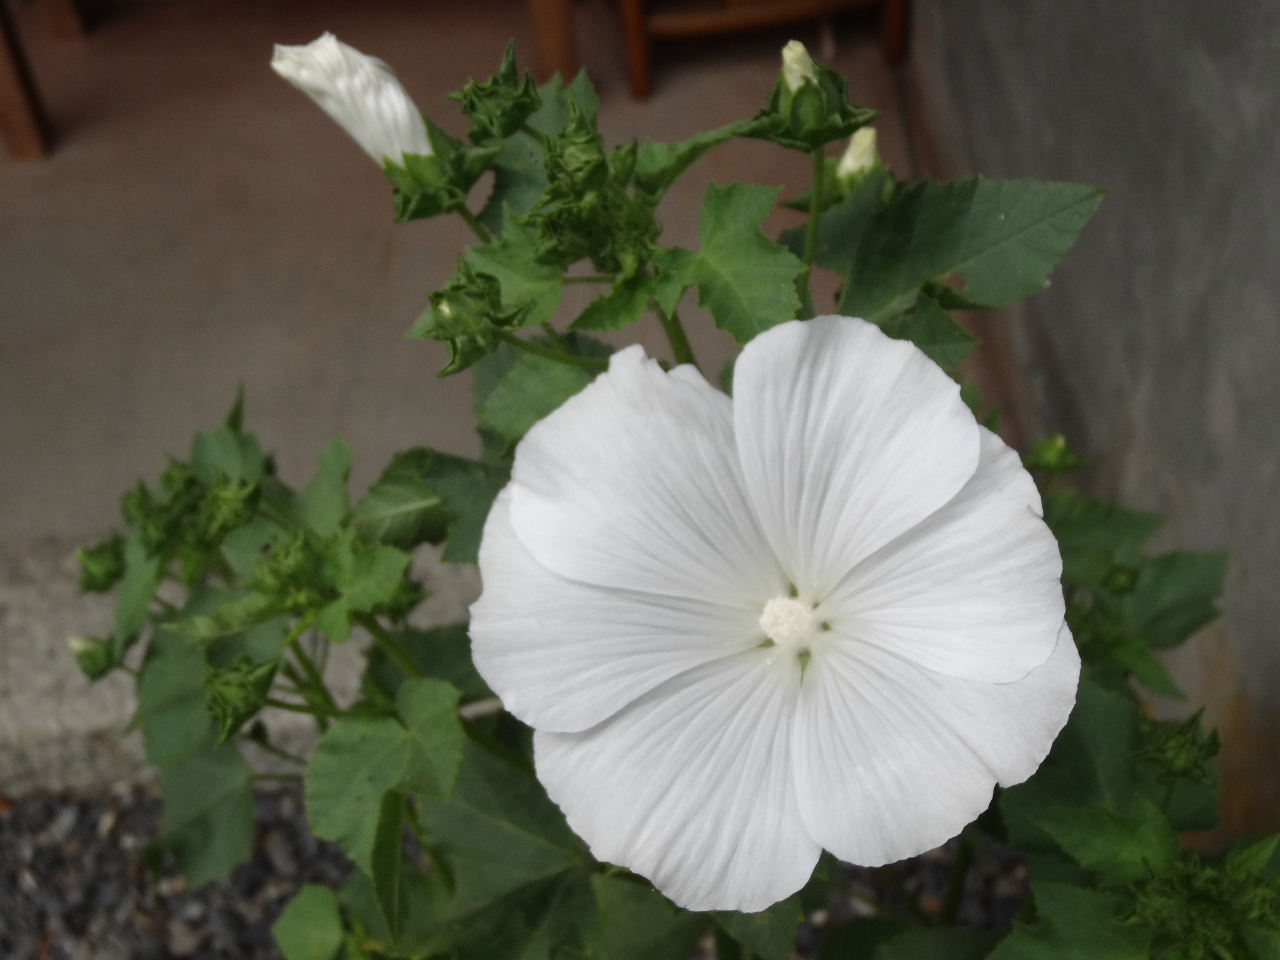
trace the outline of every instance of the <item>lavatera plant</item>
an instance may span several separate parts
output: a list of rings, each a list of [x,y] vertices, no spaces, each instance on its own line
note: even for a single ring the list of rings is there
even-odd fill
[[[81,554],[84,590],[117,592],[114,631],[72,643],[88,676],[134,671],[146,757],[160,769],[166,812],[153,863],[174,862],[194,885],[225,875],[250,853],[255,779],[301,778],[311,830],[345,850],[354,867],[342,888],[304,887],[274,926],[288,960],[401,957],[683,960],[687,958],[1277,958],[1277,837],[1204,857],[1179,837],[1217,824],[1216,738],[1198,720],[1152,720],[1148,697],[1179,695],[1157,656],[1215,618],[1225,559],[1219,554],[1145,552],[1159,518],[1081,496],[1063,478],[1079,465],[1060,437],[1048,437],[1021,459],[1002,442],[958,366],[976,343],[949,311],[1003,306],[1039,291],[1101,201],[1098,189],[1066,183],[898,180],[876,155],[872,111],[850,103],[841,77],[788,43],[777,83],[759,114],[682,141],[603,145],[589,81],[534,85],[508,52],[497,74],[454,94],[472,125],[464,142],[423,118],[389,68],[326,35],[309,46],[277,48],[273,68],[322,105],[386,171],[399,221],[457,213],[477,235],[411,332],[449,346],[448,374],[471,368],[483,457],[471,461],[421,447],[400,452],[361,499],[349,497],[350,450],[335,439],[302,489],[286,486],[243,423],[242,406],[122,502],[126,530]],[[705,152],[737,136],[767,140],[805,155],[813,174],[801,227],[772,240],[760,230],[779,191],[739,183],[706,190],[698,249],[663,244],[656,212],[664,192]],[[412,618],[426,591],[409,576],[412,551],[430,544],[450,563],[478,563],[484,588],[468,622],[422,628]],[[697,366],[677,310],[689,290],[743,349],[715,386]],[[328,650],[356,635],[370,644],[357,698],[341,703],[325,683]],[[309,759],[289,754],[263,718],[278,710],[310,715],[321,734]],[[596,339],[654,313],[671,343],[665,359]],[[574,316],[561,303],[566,283],[597,283],[600,293]],[[813,304],[811,271],[840,274],[836,304]]]

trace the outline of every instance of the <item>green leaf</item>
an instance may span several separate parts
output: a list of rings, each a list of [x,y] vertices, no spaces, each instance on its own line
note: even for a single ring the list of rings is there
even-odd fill
[[[1217,600],[1221,593],[1226,570],[1227,555],[1222,552],[1201,553],[1177,552],[1155,558],[1144,565],[1132,590],[1125,599],[1125,612],[1132,629],[1151,646],[1160,649],[1175,646],[1184,642],[1196,631],[1219,617]]]
[[[1001,936],[1000,931],[980,930],[948,927],[944,928],[918,928],[905,931],[884,942],[874,954],[874,960],[980,960],[988,955]]]
[[[107,539],[89,548],[83,548],[76,551],[77,562],[80,569],[79,589],[83,592],[107,592],[123,577],[125,570],[125,540],[118,534],[114,534]]]
[[[701,217],[701,248],[696,254],[677,248],[663,249],[655,260],[661,269],[659,299],[667,313],[674,307],[683,291],[695,283],[699,289],[699,303],[710,311],[718,326],[728,331],[741,344],[768,328],[794,318],[801,305],[793,284],[804,269],[803,263],[781,245],[764,236],[759,227],[771,209],[778,192],[776,188],[736,185],[724,187],[712,184],[705,195]]]
[[[878,957],[878,949],[911,928],[906,921],[894,915],[878,915],[848,920],[835,925],[825,934],[819,954],[820,960],[847,960],[851,958]]]
[[[344,933],[336,896],[330,888],[314,884],[305,884],[287,904],[271,930],[286,960],[332,960],[342,946]]]
[[[890,175],[884,168],[878,168],[859,182],[851,193],[826,208],[821,214],[815,248],[814,262],[817,266],[843,273],[847,272],[864,234],[881,204]],[[780,241],[797,256],[802,256],[806,238],[807,226],[785,230],[780,236]],[[801,210],[808,213],[808,203]]]
[[[320,455],[317,474],[298,496],[298,506],[302,520],[316,533],[322,536],[330,536],[338,530],[349,509],[348,491],[347,487],[352,459],[350,447],[340,438],[335,438],[325,448]]]
[[[339,596],[321,609],[316,618],[316,628],[335,642],[345,642],[350,636],[352,618],[358,614],[371,612],[395,598],[410,560],[408,553],[385,544],[367,543],[357,539],[349,532],[330,541],[325,556],[325,571],[328,581],[340,592]]]
[[[363,536],[404,549],[410,549],[422,543],[439,543],[445,538],[448,516],[444,501],[428,480],[434,459],[439,455],[429,449],[418,447],[397,453],[354,510],[353,519],[357,529]]]
[[[282,528],[274,522],[263,517],[259,517],[230,531],[223,539],[220,547],[222,556],[236,576],[246,579],[250,578],[258,559],[269,545],[278,540],[285,534]]]
[[[411,791],[431,796],[447,796],[453,787],[462,758],[464,735],[458,715],[460,691],[448,682],[429,678],[411,678],[401,684],[396,695],[397,710],[407,732],[410,748],[406,769],[405,782]]]
[[[1044,519],[1060,543],[1064,564],[1064,581],[1075,583],[1101,583],[1117,556],[1138,557],[1143,545],[1162,523],[1158,515],[1130,510],[1106,502],[1088,499],[1073,490],[1050,493],[1044,499]]]
[[[1035,815],[1036,822],[1074,859],[1083,866],[1098,873],[1105,882],[1118,885],[1133,882],[1166,868],[1177,858],[1178,838],[1162,812],[1150,801],[1140,798],[1123,801],[1123,814],[1099,805],[1083,806],[1071,803],[1060,803],[1042,808]]]
[[[803,918],[798,895],[794,895],[761,912],[752,914],[722,911],[715,914],[716,923],[745,948],[748,954],[759,957],[763,960],[789,960],[795,953],[796,929]]]
[[[162,845],[174,854],[190,887],[195,888],[225,876],[251,854],[254,808],[250,771],[238,752],[229,743],[215,748],[207,742],[203,748],[174,763],[160,766],[164,808]]]
[[[634,182],[638,188],[656,196],[661,196],[680,175],[710,149],[741,134],[751,123],[739,121],[696,134],[688,139],[677,143],[658,142],[646,138],[638,147],[634,176]]]
[[[115,617],[115,628],[113,636],[113,652],[116,662],[120,661],[124,653],[136,640],[147,618],[149,608],[163,572],[163,567],[159,559],[148,555],[142,543],[131,536],[124,545],[124,573],[116,594]]]
[[[1102,191],[1084,185],[1031,181],[994,181],[978,179],[940,183],[928,180],[906,185],[875,215],[848,269],[838,312],[874,320],[900,311],[914,301],[922,285],[958,273],[965,281],[961,291],[967,302],[992,307],[1002,306],[1041,290],[1049,275],[1070,248],[1101,201]]]
[[[442,556],[447,563],[475,563],[484,524],[493,501],[508,481],[508,468],[502,465],[481,463],[460,458],[438,455],[430,468],[429,480],[443,499],[450,515],[449,532]]]
[[[1016,924],[1012,933],[990,955],[989,960],[1129,960],[1149,960],[1149,935],[1139,927],[1125,926],[1115,919],[1119,901],[1114,895],[1060,883],[1038,882],[1031,885],[1040,921],[1034,926]]]
[[[478,82],[470,78],[461,90],[449,94],[449,98],[460,102],[464,113],[474,122],[468,135],[474,142],[492,138],[501,139],[511,136],[541,104],[531,77],[527,72],[521,81],[516,64],[513,41],[509,41],[504,52],[503,60],[497,72],[486,80]]]
[[[614,286],[608,293],[594,299],[572,323],[573,329],[599,331],[619,330],[640,319],[649,308],[650,301],[657,294],[657,287],[653,278],[646,274],[640,274]]]
[[[922,292],[918,297],[913,310],[888,319],[882,324],[882,328],[891,338],[913,341],[931,359],[945,370],[953,371],[979,341],[952,319],[936,300]]]
[[[222,478],[232,481],[258,481],[266,472],[266,459],[256,439],[250,434],[243,433],[237,426],[223,425],[213,430],[197,433],[194,439],[191,454],[191,462],[201,483],[210,488]]]
[[[471,657],[467,622],[462,622],[426,630],[410,627],[393,634],[394,639],[424,674],[447,681],[460,690],[463,704],[494,696],[476,670]],[[394,702],[397,691],[406,678],[400,667],[379,648],[374,647],[369,652],[362,688],[368,695]]]
[[[551,319],[560,301],[563,289],[562,272],[558,267],[539,263],[534,259],[536,236],[529,226],[509,214],[505,220],[505,229],[501,240],[482,246],[469,248],[464,255],[467,262],[476,272],[489,275],[499,280],[502,306],[528,308],[521,315],[520,324],[524,326],[536,325]]]
[[[480,360],[500,345],[506,332],[523,324],[532,304],[508,304],[503,301],[501,285],[496,277],[473,269],[465,254],[455,272],[443,288],[431,294],[429,307],[410,328],[408,336],[412,338],[440,340],[450,347],[450,360],[440,372],[441,377],[460,372]]]
[[[590,879],[599,913],[597,956],[614,960],[686,960],[695,955],[697,943],[708,925],[703,917],[675,906],[658,893],[647,883],[621,877],[596,875]],[[767,960],[778,954],[761,954]],[[766,935],[761,942],[771,943]],[[789,949],[785,956],[789,960],[791,953]]]
[[[580,391],[593,380],[593,375],[586,370],[531,354],[523,354],[476,411],[477,422],[513,443],[519,440],[535,423],[556,409],[567,399]]]
[[[137,720],[142,731],[146,761],[161,766],[174,764],[191,754],[210,739],[211,721],[204,684],[205,660],[201,648],[186,641],[174,631],[160,630],[153,640],[139,674]]]

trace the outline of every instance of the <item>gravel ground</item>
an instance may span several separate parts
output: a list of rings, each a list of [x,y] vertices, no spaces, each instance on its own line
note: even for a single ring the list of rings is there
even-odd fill
[[[224,958],[278,958],[269,927],[302,882],[340,884],[349,867],[337,848],[308,834],[297,790],[261,791],[257,796],[257,834],[254,857],[227,879],[190,892],[178,874],[152,875],[145,865],[143,852],[159,831],[160,802],[145,788],[124,786],[93,794],[37,794],[11,800],[0,797],[0,957],[11,960],[151,960],[175,957]]]
[[[341,884],[350,866],[337,848],[308,834],[298,788],[265,789],[257,794],[257,834],[253,859],[227,879],[191,892],[175,872],[154,876],[145,865],[144,851],[159,831],[160,802],[146,787],[124,786],[93,793],[43,793],[10,800],[0,795],[0,958],[11,960],[157,960],[164,958],[279,958],[269,927],[302,883]],[[934,917],[943,909],[954,853],[953,844],[913,860],[877,871],[841,865],[840,869],[853,897],[820,912],[799,930],[798,945],[803,956],[811,956],[824,926],[888,909]],[[990,844],[977,849],[955,914],[959,924],[976,927],[1007,926],[1027,895],[1027,870],[1014,854]]]

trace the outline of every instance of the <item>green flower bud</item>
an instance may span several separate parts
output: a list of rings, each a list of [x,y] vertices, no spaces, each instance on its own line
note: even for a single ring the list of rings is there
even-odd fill
[[[80,668],[89,680],[94,681],[112,671],[118,664],[110,643],[107,640],[82,636],[68,638],[67,644],[77,661]]]
[[[877,135],[874,127],[867,126],[857,130],[851,138],[836,167],[836,177],[842,191],[847,193],[875,167],[878,161],[876,146]]]
[[[225,742],[263,707],[276,672],[278,659],[256,664],[243,656],[230,668],[220,670],[206,666],[205,685],[209,708],[219,731],[219,742]]]

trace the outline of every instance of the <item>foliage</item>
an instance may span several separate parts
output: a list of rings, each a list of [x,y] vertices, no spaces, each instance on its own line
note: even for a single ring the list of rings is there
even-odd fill
[[[122,497],[123,530],[79,553],[82,590],[116,593],[112,632],[71,642],[90,680],[124,668],[137,673],[137,726],[164,788],[165,824],[156,852],[171,855],[193,885],[224,875],[248,855],[252,841],[252,759],[270,755],[298,766],[312,831],[342,847],[357,868],[340,891],[306,886],[275,923],[276,937],[289,960],[373,957],[535,958],[684,958],[709,937],[722,957],[790,958],[799,922],[849,895],[844,874],[826,859],[802,893],[756,915],[680,911],[639,878],[593,860],[532,774],[530,733],[500,708],[470,663],[465,622],[423,630],[408,621],[426,594],[409,572],[415,549],[440,546],[447,562],[474,563],[488,507],[509,476],[513,448],[527,430],[606,369],[610,348],[584,331],[618,331],[656,312],[678,363],[694,362],[676,310],[687,290],[739,344],[777,323],[814,314],[807,280],[812,269],[835,271],[842,283],[835,308],[875,320],[891,336],[912,341],[954,377],[976,342],[951,311],[1004,305],[1041,290],[1100,202],[1100,190],[1067,183],[899,180],[880,164],[850,183],[834,183],[822,147],[870,122],[873,112],[849,103],[842,79],[823,66],[795,90],[780,79],[761,114],[672,144],[647,141],[607,149],[596,125],[596,98],[586,77],[534,87],[508,51],[497,74],[454,95],[473,124],[466,144],[429,125],[434,154],[387,166],[399,221],[458,211],[478,234],[410,334],[449,345],[448,375],[471,368],[483,458],[469,461],[420,446],[397,454],[361,499],[349,495],[350,449],[337,439],[321,453],[314,477],[299,490],[286,484],[245,424],[239,398],[222,425],[196,435],[189,454]],[[1146,552],[1160,518],[1083,496],[1065,482],[1081,461],[1056,434],[1036,445],[1025,462],[1044,483],[1044,515],[1062,547],[1068,620],[1086,664],[1074,713],[1037,774],[1000,795],[960,842],[964,851],[1007,843],[1028,859],[1032,894],[1011,930],[957,930],[953,897],[926,917],[884,897],[875,916],[832,925],[818,945],[822,958],[1268,958],[1280,955],[1280,866],[1275,837],[1212,859],[1184,850],[1178,834],[1217,823],[1216,738],[1197,713],[1177,722],[1151,719],[1144,694],[1180,695],[1158,656],[1216,618],[1225,562],[1221,553]],[[699,249],[663,245],[656,213],[662,194],[707,150],[738,136],[760,137],[816,158],[806,222],[775,240],[761,231],[778,191],[758,185],[710,185],[702,204]],[[340,706],[324,681],[328,649],[359,634],[368,664],[355,703]],[[310,714],[320,736],[310,759],[292,758],[272,742],[261,717],[278,710]],[[560,309],[567,282],[599,283],[602,292],[575,317]],[[474,217],[465,207],[467,193],[486,171],[493,174],[489,203]],[[961,891],[970,854],[957,855],[951,894]]]

